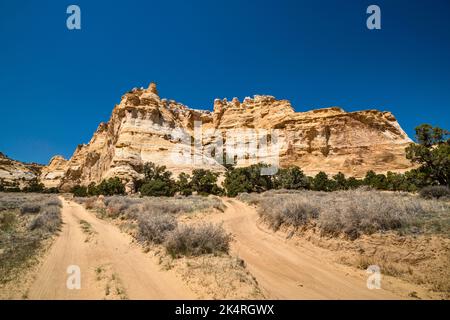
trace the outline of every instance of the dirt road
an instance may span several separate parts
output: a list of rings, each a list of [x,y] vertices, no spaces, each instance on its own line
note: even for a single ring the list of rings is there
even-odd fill
[[[183,284],[177,276],[169,271],[162,271],[160,266],[136,244],[131,243],[131,237],[121,232],[117,227],[97,218],[79,205],[61,198],[63,202],[62,214],[63,224],[62,232],[56,240],[46,257],[28,294],[30,299],[154,299],[191,299],[196,298]],[[67,268],[71,265],[79,266],[81,273],[81,289],[68,289],[66,283],[71,274],[67,274]]]
[[[363,272],[350,271],[323,259],[319,248],[309,247],[300,247],[289,242],[281,236],[258,226],[257,221],[257,214],[255,210],[241,202],[233,199],[229,199],[225,201],[227,208],[224,214],[216,217],[215,221],[223,221],[224,227],[234,235],[235,240],[232,246],[232,251],[246,262],[247,268],[255,276],[267,298],[274,299],[397,299],[401,297],[382,289],[369,290],[366,285],[367,277]]]

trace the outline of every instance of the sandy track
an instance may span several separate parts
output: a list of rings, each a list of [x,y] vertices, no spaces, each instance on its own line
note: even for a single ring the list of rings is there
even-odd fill
[[[141,299],[191,299],[196,298],[171,271],[161,271],[160,268],[150,256],[145,254],[138,245],[131,243],[132,239],[129,235],[122,233],[117,227],[97,218],[79,205],[61,198],[63,202],[62,216],[63,220],[63,227],[61,233],[46,256],[34,282],[29,291],[29,299],[91,299],[118,298]],[[68,277],[67,270],[68,265],[76,265],[80,267],[81,273],[81,290],[67,290],[66,282]],[[80,219],[88,222],[93,233],[88,236],[81,228]],[[120,287],[120,292],[114,292]]]
[[[283,237],[259,227],[257,222],[258,216],[254,209],[237,200],[230,199],[225,201],[227,208],[224,215],[216,216],[214,220],[223,222],[226,229],[233,234],[235,239],[232,246],[232,251],[246,262],[247,268],[257,279],[266,297],[270,299],[398,299],[402,297],[382,289],[369,290],[366,285],[367,276],[362,272],[348,270],[321,258],[320,248],[309,247],[300,247],[287,241]]]

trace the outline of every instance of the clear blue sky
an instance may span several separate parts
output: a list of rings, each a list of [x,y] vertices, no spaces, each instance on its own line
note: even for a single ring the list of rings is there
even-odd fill
[[[450,0],[421,1],[393,0],[388,1],[262,0],[119,1],[24,1],[2,0],[0,4],[0,106],[1,110],[0,151],[18,160],[45,163],[56,153],[70,158],[77,144],[88,142],[99,123],[108,120],[112,109],[123,93],[136,86],[147,86],[150,81],[157,81],[161,97],[174,99],[194,108],[212,109],[213,98],[241,98],[257,94],[269,94],[281,99],[289,99],[297,111],[333,106],[339,106],[349,111],[373,108],[392,111],[411,138],[416,125],[424,122],[450,129]],[[66,27],[66,7],[71,4],[80,5],[82,14],[82,30],[70,32]],[[371,4],[379,4],[382,12],[382,30],[371,31],[366,28],[366,7]]]

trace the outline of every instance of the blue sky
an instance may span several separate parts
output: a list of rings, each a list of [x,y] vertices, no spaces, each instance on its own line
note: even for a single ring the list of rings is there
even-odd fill
[[[420,1],[393,0],[387,1],[276,0],[124,1],[22,1],[2,0],[0,4],[0,106],[1,110],[0,151],[18,160],[45,163],[56,153],[70,158],[78,143],[87,143],[100,122],[108,120],[112,109],[123,93],[136,86],[147,86],[150,81],[157,81],[160,96],[176,100],[194,108],[212,109],[214,98],[241,98],[258,94],[269,94],[281,99],[289,99],[298,112],[337,105],[349,111],[377,108],[392,111],[408,134],[413,137],[415,125],[429,123],[450,129],[450,2],[446,0]],[[82,30],[71,31],[66,28],[66,7],[75,3],[81,7]],[[382,29],[373,31],[366,29],[366,8],[373,3],[381,7]]]

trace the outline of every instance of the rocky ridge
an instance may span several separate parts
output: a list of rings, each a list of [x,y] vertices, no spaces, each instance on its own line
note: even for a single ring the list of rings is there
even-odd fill
[[[40,172],[44,166],[39,164],[33,163],[25,163],[18,161],[12,159],[0,152],[0,185],[12,188],[13,187],[17,187],[22,188],[28,186],[31,181],[35,181],[39,180]]]

